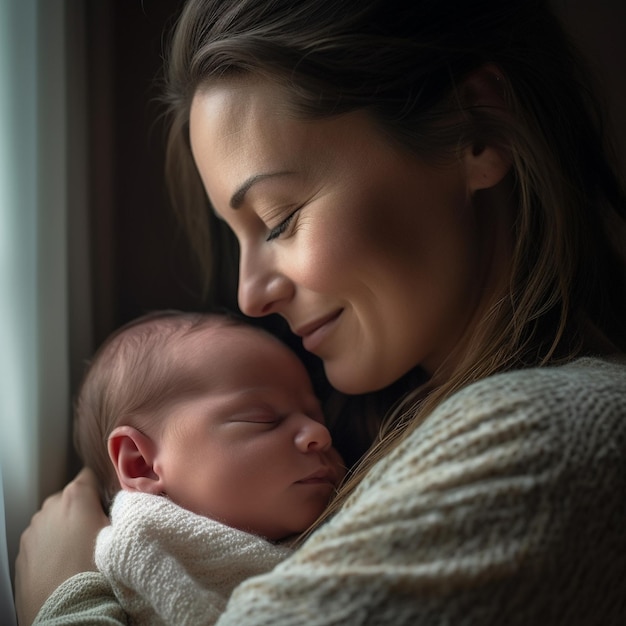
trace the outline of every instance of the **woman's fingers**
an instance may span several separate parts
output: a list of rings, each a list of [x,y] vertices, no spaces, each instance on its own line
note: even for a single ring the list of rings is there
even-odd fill
[[[31,624],[47,597],[63,582],[78,573],[95,569],[93,555],[96,536],[101,529],[108,524],[108,519],[101,508],[96,477],[90,469],[83,469],[63,490],[47,498],[40,509],[33,517],[29,526],[22,534],[15,570],[16,606],[20,626]]]

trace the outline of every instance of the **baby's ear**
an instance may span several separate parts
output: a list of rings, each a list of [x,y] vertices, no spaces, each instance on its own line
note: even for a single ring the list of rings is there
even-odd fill
[[[108,439],[108,452],[117,474],[121,487],[128,491],[136,491],[155,494],[163,493],[163,486],[160,476],[153,470],[153,464],[156,451],[156,444],[151,438],[132,426],[119,426],[114,429]]]

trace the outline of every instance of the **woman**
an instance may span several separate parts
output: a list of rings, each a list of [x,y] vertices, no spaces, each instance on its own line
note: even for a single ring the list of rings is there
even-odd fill
[[[238,306],[249,316],[281,315],[308,351],[319,357],[334,389],[364,399],[364,408],[394,405],[392,412],[343,410],[341,425],[357,433],[375,425],[378,434],[327,512],[295,555],[271,572],[239,586],[219,624],[618,624],[626,619],[626,500],[626,202],[601,135],[601,121],[579,61],[544,2],[321,0],[190,0],[176,29],[168,65],[168,100],[172,118],[168,163],[181,211],[219,297],[232,230],[239,244]],[[90,570],[92,539],[106,520],[98,509],[91,476],[85,474],[46,504],[24,536],[17,571],[18,605],[25,624],[60,583],[40,615],[40,623],[98,623],[94,615],[123,624],[124,615],[99,575]]]

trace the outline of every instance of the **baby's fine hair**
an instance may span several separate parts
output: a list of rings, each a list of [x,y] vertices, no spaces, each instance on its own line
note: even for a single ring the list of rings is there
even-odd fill
[[[207,349],[185,340],[207,329],[244,325],[243,321],[231,315],[164,311],[145,315],[123,326],[108,337],[98,350],[89,364],[75,403],[74,418],[74,441],[76,449],[83,463],[94,471],[100,484],[103,503],[106,507],[120,487],[114,467],[109,458],[107,446],[108,438],[115,427],[122,424],[134,426],[140,430],[156,428],[165,408],[178,399],[206,386],[206,377],[196,372],[189,357],[195,350]]]

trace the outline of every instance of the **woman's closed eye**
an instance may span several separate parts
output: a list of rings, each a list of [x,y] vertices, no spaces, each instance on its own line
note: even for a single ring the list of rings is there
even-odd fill
[[[268,242],[275,239],[279,237],[286,232],[292,221],[298,212],[302,207],[299,207],[294,210],[281,222],[275,227],[271,229],[266,238]]]

